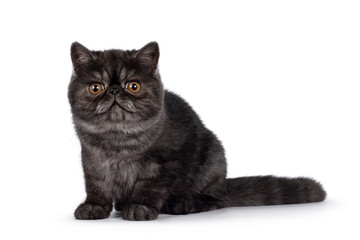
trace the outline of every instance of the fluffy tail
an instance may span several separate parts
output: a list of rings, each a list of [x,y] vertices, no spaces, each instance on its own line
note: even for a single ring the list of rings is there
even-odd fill
[[[228,179],[226,179],[227,187],[227,193],[224,198],[224,207],[247,206],[272,205],[286,204],[305,203],[318,202],[323,201],[326,197],[326,193],[320,183],[319,183],[312,179],[300,177],[298,178],[291,178],[268,176],[255,176],[253,177],[243,177]]]

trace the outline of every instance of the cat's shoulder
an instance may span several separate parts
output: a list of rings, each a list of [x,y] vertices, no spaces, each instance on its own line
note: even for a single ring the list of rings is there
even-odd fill
[[[165,105],[166,111],[170,118],[171,119],[177,121],[178,123],[183,122],[188,122],[196,123],[201,125],[201,121],[197,114],[193,109],[189,103],[180,96],[177,94],[168,90],[165,90]]]
[[[177,111],[182,110],[186,110],[186,109],[191,111],[191,107],[190,106],[182,97],[175,93],[171,91],[167,90],[165,90],[165,105],[167,109],[171,111],[173,110]]]

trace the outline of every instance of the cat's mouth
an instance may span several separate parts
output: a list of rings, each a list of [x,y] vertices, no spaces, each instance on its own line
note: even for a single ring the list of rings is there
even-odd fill
[[[115,99],[112,100],[114,101],[109,101],[98,106],[97,111],[99,113],[111,112],[116,111],[123,111],[129,113],[134,113],[127,109]]]
[[[133,113],[129,111],[123,107],[115,100],[114,100],[112,105],[110,106],[109,111],[120,111],[118,110],[122,111],[121,110],[129,113]]]
[[[110,113],[119,112],[127,113],[132,114],[136,112],[134,108],[134,111],[129,110],[125,105],[127,104],[125,103],[121,103],[119,99],[115,98],[111,98],[113,99],[106,100],[99,102],[99,103],[95,111],[98,114]]]

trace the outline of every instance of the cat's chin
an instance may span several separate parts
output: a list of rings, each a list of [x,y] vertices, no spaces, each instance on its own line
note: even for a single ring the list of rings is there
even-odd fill
[[[108,111],[109,119],[112,122],[121,122],[126,121],[126,117],[123,109],[117,104],[113,104]]]

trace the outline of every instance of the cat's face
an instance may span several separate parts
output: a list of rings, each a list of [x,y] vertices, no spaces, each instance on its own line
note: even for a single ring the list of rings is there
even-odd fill
[[[72,111],[75,124],[94,132],[99,132],[113,130],[120,130],[131,132],[145,126],[158,117],[162,110],[163,105],[164,91],[157,69],[159,54],[158,44],[154,42],[148,44],[140,50],[123,51],[121,50],[91,51],[80,44],[76,42],[71,45],[71,54],[74,70],[69,87],[68,95]]]

